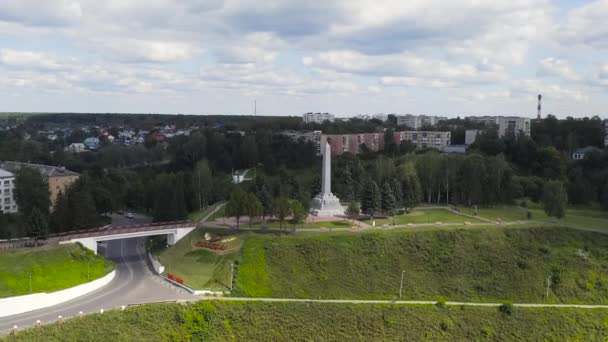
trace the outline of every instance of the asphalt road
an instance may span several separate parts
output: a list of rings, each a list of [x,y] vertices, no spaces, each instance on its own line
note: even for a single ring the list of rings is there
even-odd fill
[[[67,302],[48,308],[12,316],[0,318],[0,331],[5,332],[9,330],[14,326],[25,327],[35,325],[36,321],[40,320],[42,324],[57,321],[60,315],[64,318],[78,316],[80,312],[89,313],[119,308],[123,305],[179,300],[195,299],[196,297],[182,289],[170,284],[163,279],[152,273],[146,261],[144,243],[146,238],[133,238],[109,241],[99,248],[100,252],[117,264],[117,274],[113,281],[104,287],[96,291]]]

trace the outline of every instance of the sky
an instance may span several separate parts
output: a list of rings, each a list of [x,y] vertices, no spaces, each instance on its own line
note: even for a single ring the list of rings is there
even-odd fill
[[[300,115],[306,112],[329,112],[341,116],[381,113],[437,114],[452,117],[467,115],[505,115],[536,116],[536,94],[543,93],[543,112],[561,117],[608,116],[608,1],[560,0],[326,0],[320,1],[250,0],[0,0],[0,111],[177,113],[200,114],[253,114],[255,100],[258,115]]]

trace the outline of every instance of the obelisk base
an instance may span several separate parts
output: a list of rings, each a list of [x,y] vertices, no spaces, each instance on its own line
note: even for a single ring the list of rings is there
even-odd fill
[[[328,216],[343,216],[345,211],[337,197],[331,193],[325,194],[321,193],[315,196],[311,202],[311,207],[310,211],[313,216],[327,217]]]

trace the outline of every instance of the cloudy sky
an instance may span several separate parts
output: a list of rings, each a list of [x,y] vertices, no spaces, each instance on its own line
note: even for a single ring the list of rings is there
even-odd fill
[[[257,0],[0,0],[0,111],[150,112],[208,114],[251,114],[255,98],[261,115],[296,115],[310,111],[329,111],[341,116],[363,113],[423,113],[453,116],[468,114],[511,114],[535,116],[536,94],[543,93],[545,112],[561,116],[608,115],[608,1],[562,0],[326,0],[320,1]]]

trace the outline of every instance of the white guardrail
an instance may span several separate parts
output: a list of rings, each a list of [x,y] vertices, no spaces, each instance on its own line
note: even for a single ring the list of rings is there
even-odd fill
[[[5,317],[53,306],[76,298],[85,295],[103,287],[111,282],[116,275],[116,271],[114,270],[105,276],[96,280],[70,288],[50,293],[40,293],[4,298],[0,298],[0,317]]]

